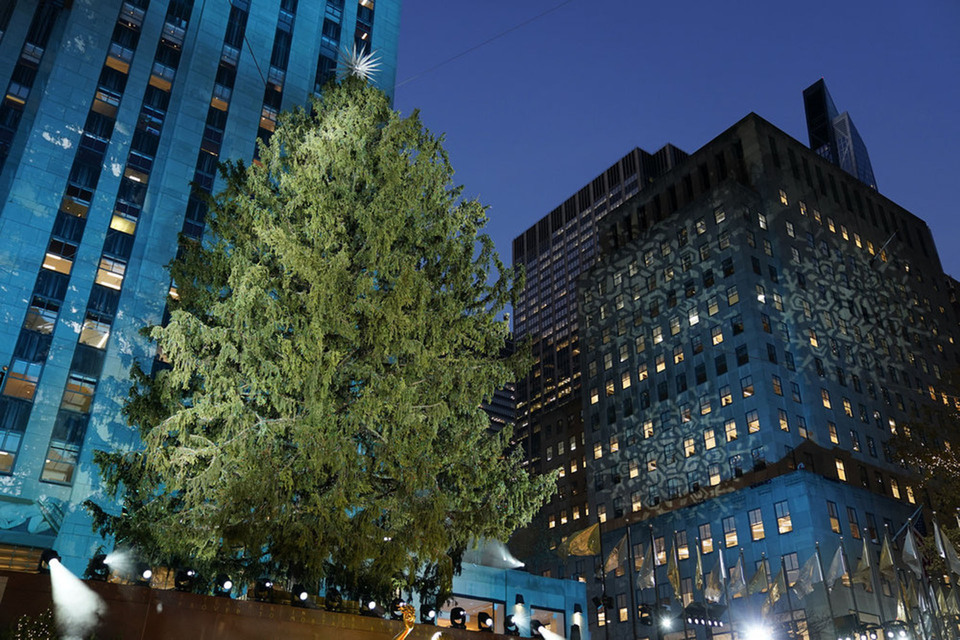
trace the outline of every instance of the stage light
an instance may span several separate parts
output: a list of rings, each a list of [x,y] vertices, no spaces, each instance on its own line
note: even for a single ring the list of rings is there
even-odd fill
[[[531,633],[531,638],[543,638],[542,630],[544,626],[542,622],[538,620],[532,620],[530,625]]]
[[[574,606],[573,610],[574,614],[582,614],[582,607],[580,603],[575,603]]]
[[[134,575],[137,583],[143,586],[149,586],[151,580],[153,575],[152,569],[146,563],[137,563]]]
[[[504,634],[510,636],[519,636],[520,634],[519,628],[515,619],[513,615],[507,615],[505,619],[504,628]]]
[[[581,629],[579,624],[571,624],[570,640],[582,640]]]
[[[461,607],[458,606],[453,608],[450,613],[451,627],[459,629],[466,629],[467,616],[465,610]]]
[[[326,590],[324,598],[325,600],[325,608],[329,611],[337,611],[341,609],[343,601],[340,593],[335,587],[331,587]]]
[[[301,584],[295,584],[291,592],[291,605],[302,607],[306,605],[309,597],[309,591]]]
[[[272,598],[272,592],[274,584],[273,581],[268,578],[260,578],[255,582],[253,594],[256,601],[265,602],[269,602]]]
[[[232,580],[225,574],[219,574],[216,578],[213,591],[215,596],[229,598],[233,585]]]
[[[101,581],[106,581],[109,577],[110,573],[110,569],[106,562],[106,554],[96,554],[89,562],[85,574],[86,579]]]
[[[46,549],[41,554],[38,565],[38,572],[45,573],[49,571],[50,563],[54,561],[62,561],[60,556],[54,549]]]
[[[494,620],[488,613],[484,612],[480,612],[477,616],[478,626],[478,630],[482,632],[491,632],[494,624]]]
[[[523,595],[518,593],[515,598],[515,605],[523,606],[524,604],[524,599]]]
[[[189,592],[193,590],[198,578],[198,575],[196,571],[192,569],[179,569],[175,575],[174,584],[176,591]]]
[[[437,617],[437,612],[435,608],[426,603],[420,605],[420,620],[422,624],[435,625]]]
[[[402,620],[403,618],[402,608],[406,603],[402,598],[398,597],[391,602],[390,617],[393,620]]]
[[[361,615],[371,617],[382,617],[383,612],[374,599],[360,600],[365,603],[361,608]]]

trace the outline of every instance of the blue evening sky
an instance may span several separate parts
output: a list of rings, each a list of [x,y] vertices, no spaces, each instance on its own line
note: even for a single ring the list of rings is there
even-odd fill
[[[960,5],[957,0],[847,0],[788,2],[781,0],[677,0],[655,1],[619,0],[404,0],[395,104],[405,115],[417,107],[430,130],[445,134],[447,150],[465,192],[489,206],[489,230],[505,263],[511,262],[511,240],[635,146],[653,152],[668,141],[691,153],[752,111],[807,144],[801,90],[823,76],[840,111],[849,111],[868,147],[880,193],[928,221],[947,272],[960,279],[960,198],[952,191],[960,182]],[[562,3],[558,9],[430,72],[431,67]]]

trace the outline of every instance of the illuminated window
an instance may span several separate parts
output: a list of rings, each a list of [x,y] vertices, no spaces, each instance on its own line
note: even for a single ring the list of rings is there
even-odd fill
[[[830,409],[832,408],[829,392],[823,387],[821,390],[822,403],[825,408]]]
[[[54,301],[47,300],[38,296],[34,296],[31,305],[28,309],[24,324],[24,328],[43,334],[48,334],[52,333],[60,308],[60,304]]]
[[[576,473],[578,470],[578,462],[576,458],[575,457],[571,459],[570,466],[570,473]]]
[[[663,333],[661,327],[653,327],[653,340],[654,344],[660,344],[663,340]]]
[[[600,523],[605,523],[607,519],[607,512],[605,504],[599,504],[597,508],[598,515],[598,519]]]
[[[736,441],[738,437],[737,426],[735,420],[728,420],[725,424],[725,434],[727,442]]]
[[[792,531],[792,521],[787,501],[783,501],[775,503],[775,514],[777,519],[778,533],[783,534],[788,533]]]
[[[906,485],[905,488],[907,499],[910,504],[915,504],[915,499],[913,490],[910,485]]]
[[[748,398],[754,395],[755,390],[753,381],[751,376],[746,376],[741,379],[741,383],[742,395],[744,398]]]
[[[711,402],[708,396],[704,396],[700,398],[700,415],[707,415],[712,412]]]
[[[621,379],[621,385],[622,389],[627,389],[631,387],[631,377],[629,371],[627,371],[622,374]]]
[[[778,415],[779,425],[782,431],[789,431],[789,422],[787,412],[781,409],[778,409]]]
[[[103,321],[100,317],[88,311],[79,338],[80,343],[99,349],[104,349],[110,334],[110,323]]]
[[[591,405],[597,404],[599,400],[599,393],[597,388],[593,388],[590,392],[590,397]]]
[[[690,326],[692,327],[698,324],[700,319],[699,314],[698,308],[694,307],[695,308],[690,309],[688,313],[688,321]]]
[[[629,462],[629,478],[635,478],[639,476],[639,465],[636,459],[631,459]]]
[[[554,515],[550,515],[548,519],[548,527],[552,529],[556,527],[556,518]]]
[[[688,559],[690,555],[689,551],[689,547],[687,539],[687,531],[677,531],[675,534],[677,554],[680,560]]]
[[[638,370],[638,380],[642,382],[648,378],[648,371],[646,363],[639,365]]]
[[[708,315],[711,316],[715,315],[719,310],[718,298],[715,296],[713,296],[708,299],[707,303],[708,309]]]
[[[684,354],[682,345],[678,345],[674,347],[673,356],[673,360],[675,364],[680,364],[684,359]]]
[[[752,541],[757,541],[765,539],[765,532],[760,509],[754,509],[749,511],[748,515],[750,524],[751,537]]]
[[[606,382],[605,387],[606,396],[613,396],[615,393],[614,383],[612,379]]]
[[[644,438],[648,438],[654,435],[653,420],[648,420],[643,423],[643,432]]]
[[[842,398],[842,403],[844,410],[845,416],[853,418],[852,406],[850,401],[847,397]]]
[[[603,454],[602,445],[601,443],[596,443],[594,446],[594,459],[598,459],[602,457]]]
[[[714,548],[710,522],[699,525],[699,534],[702,554],[706,555],[713,552]]]
[[[720,209],[715,209],[715,220],[716,224],[722,223],[726,218],[724,210]]]
[[[659,373],[665,371],[665,357],[662,353],[656,356],[656,372]]]
[[[861,539],[861,533],[858,520],[858,518],[855,508],[847,506],[848,521],[852,538],[857,539]]]
[[[722,329],[719,325],[711,330],[712,342],[713,345],[717,345],[723,342],[723,336]]]
[[[720,464],[715,463],[708,466],[708,474],[709,482],[710,486],[716,486],[720,484],[721,480],[721,469]]]
[[[837,428],[836,424],[832,422],[828,422],[828,429],[830,440],[833,444],[839,444],[839,440],[838,435]]]
[[[840,459],[836,457],[835,462],[836,470],[838,479],[845,482],[846,478],[844,462]]]
[[[657,467],[657,462],[655,458],[651,456],[647,462],[647,468],[648,472],[656,471]]]
[[[725,385],[720,388],[719,392],[721,403],[721,408],[732,404],[732,393],[730,385]]]
[[[782,189],[779,190],[779,195],[781,203],[784,206],[788,206],[788,200],[786,192]]]
[[[105,257],[102,257],[95,280],[96,283],[109,288],[117,290],[121,288],[126,267],[126,262]]]
[[[761,213],[758,213],[758,223],[761,229],[767,229],[767,220],[765,215]]]
[[[633,492],[631,495],[631,508],[632,512],[636,512],[642,510],[642,503],[641,496],[640,492]]]
[[[726,547],[730,548],[738,546],[738,539],[735,520],[734,516],[723,518],[722,522],[724,533],[724,542]]]
[[[110,228],[121,232],[128,235],[131,235],[135,232],[137,223],[136,219],[132,219],[116,212],[111,219]]]
[[[752,410],[746,414],[746,418],[748,429],[748,433],[757,433],[760,429],[760,423],[758,414],[758,410]]]
[[[48,246],[42,266],[47,269],[65,274],[71,274],[72,266],[77,250],[77,246],[60,240],[52,239]]]
[[[611,453],[617,452],[619,449],[618,438],[616,435],[612,435],[609,440],[609,448]]]
[[[708,429],[704,431],[704,444],[705,450],[710,450],[716,447],[716,437],[714,429]]]
[[[834,533],[841,534],[841,529],[837,505],[831,501],[827,501],[828,516],[830,523],[831,529]]]
[[[891,477],[889,483],[890,484],[891,492],[894,498],[899,499],[901,498],[899,487],[897,480]]]
[[[739,296],[738,291],[736,285],[727,288],[727,297],[728,305],[732,306],[739,302]]]
[[[696,452],[695,445],[695,439],[691,437],[684,440],[684,453],[685,457],[689,457],[694,456]]]

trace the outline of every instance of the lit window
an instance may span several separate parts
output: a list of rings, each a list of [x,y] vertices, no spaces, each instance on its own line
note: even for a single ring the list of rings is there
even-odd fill
[[[590,397],[591,405],[597,404],[599,400],[599,393],[597,388],[593,388],[590,392]]]
[[[723,336],[722,329],[719,325],[711,330],[712,342],[713,345],[717,345],[723,342]]]
[[[622,389],[627,389],[631,387],[631,377],[629,371],[627,371],[622,374],[621,379],[621,385]]]
[[[616,435],[612,435],[609,440],[609,446],[611,454],[619,450],[618,438]]]
[[[48,334],[52,333],[60,307],[59,303],[35,296],[28,310],[24,323],[24,328],[43,334]]]
[[[655,458],[652,457],[648,459],[647,464],[647,468],[648,472],[652,472],[656,471],[657,467],[657,462]]]
[[[746,414],[746,418],[748,429],[748,433],[757,433],[760,429],[760,424],[758,412],[757,410],[752,410]]]
[[[680,331],[680,320],[678,317],[670,318],[670,335],[677,335]]]
[[[692,327],[699,323],[699,310],[695,307],[689,311],[688,317],[689,325]]]
[[[845,482],[846,480],[845,467],[843,462],[840,458],[835,459],[835,463],[838,479]]]
[[[104,349],[110,334],[110,324],[101,320],[97,315],[88,312],[85,319],[80,333],[79,342],[86,345],[99,349]]]
[[[841,529],[837,505],[833,502],[827,500],[828,516],[830,523],[831,529],[834,533],[841,534]]]
[[[906,485],[905,488],[907,499],[910,504],[915,504],[915,499],[913,490],[910,485]]]
[[[706,450],[710,450],[716,447],[716,438],[714,429],[708,429],[704,431],[704,446]]]
[[[111,220],[110,228],[121,232],[128,235],[132,235],[135,231],[137,223],[135,219],[132,220],[125,216],[118,214],[114,214]]]
[[[748,512],[750,525],[751,537],[752,541],[757,541],[765,539],[765,532],[760,509],[753,509]]]
[[[42,266],[47,269],[65,274],[70,274],[78,246],[52,238],[49,244]]]
[[[725,424],[725,434],[727,442],[730,442],[738,439],[737,426],[735,420],[728,420]]]
[[[775,514],[777,519],[778,533],[783,534],[788,533],[792,531],[792,521],[787,501],[783,501],[775,503]]]
[[[636,459],[631,459],[629,462],[629,478],[635,478],[639,476],[639,465]]]
[[[711,316],[715,315],[719,310],[718,297],[714,296],[709,298],[707,302],[708,310],[708,315]]]
[[[615,393],[615,389],[613,380],[606,381],[605,388],[606,396],[613,396]]]
[[[896,479],[890,478],[890,484],[891,492],[894,498],[899,499],[901,498],[901,496],[898,483]]]
[[[119,290],[122,286],[126,265],[123,261],[102,257],[95,280],[96,283],[112,289]]]
[[[809,335],[809,339],[811,346],[815,347],[819,346],[817,335],[814,329],[810,328],[808,331]]]
[[[682,345],[677,345],[674,349],[673,356],[673,360],[675,364],[680,364],[684,359],[684,354]]]
[[[642,505],[641,496],[640,492],[633,492],[631,496],[631,508],[634,513],[642,509]]]
[[[746,398],[750,397],[754,395],[754,386],[752,376],[746,376],[741,379],[742,396]]]
[[[781,396],[783,395],[782,386],[782,382],[779,376],[775,375],[772,375],[771,380],[772,388],[775,395]]]
[[[761,229],[767,229],[767,220],[765,215],[761,213],[758,213],[758,223]]]
[[[782,189],[780,189],[779,192],[780,200],[782,205],[784,206],[788,206],[788,200],[786,192]]]
[[[724,210],[720,209],[715,209],[715,220],[716,224],[722,223],[726,218]]]
[[[42,363],[33,363],[23,360],[15,358],[10,366],[5,387],[3,391],[4,395],[20,398],[32,401],[42,368]]]
[[[738,544],[738,540],[736,526],[734,516],[723,518],[722,523],[724,531],[724,538],[725,546],[728,548],[736,547]]]
[[[571,460],[570,467],[570,472],[575,474],[578,470],[578,463],[576,458],[572,458]]]
[[[562,510],[561,513],[560,520],[560,524],[562,525],[567,524],[568,521],[566,513],[566,510]]]
[[[732,404],[732,393],[730,385],[725,385],[720,388],[719,395],[720,393],[721,406],[724,407]]]
[[[821,391],[822,403],[825,408],[830,409],[832,408],[831,402],[828,390],[822,387]]]
[[[715,486],[719,485],[721,481],[720,465],[715,463],[708,466],[708,472],[709,482],[710,486]]]
[[[602,457],[603,454],[602,445],[601,443],[596,443],[594,446],[594,459],[598,459]]]
[[[828,422],[828,429],[830,440],[833,444],[839,444],[839,440],[838,435],[837,428],[836,424],[832,422]]]
[[[643,432],[644,438],[648,438],[654,435],[653,420],[648,420],[643,423]]]
[[[690,457],[696,454],[695,441],[693,437],[684,439],[684,453],[685,457]]]
[[[736,285],[727,288],[727,295],[728,305],[732,306],[739,302],[739,296],[738,291]]]
[[[789,422],[787,412],[781,409],[778,409],[778,416],[780,429],[783,431],[789,431]]]
[[[653,340],[654,344],[660,344],[663,340],[663,335],[661,327],[653,327]]]
[[[861,539],[861,533],[859,525],[857,513],[855,509],[849,506],[847,507],[848,521],[852,538],[857,539]]]
[[[645,381],[648,377],[648,372],[646,363],[639,365],[638,370],[638,381]]]
[[[710,414],[712,410],[710,398],[705,396],[700,398],[700,415],[705,415]]]
[[[556,518],[554,515],[550,515],[548,519],[548,527],[552,529],[556,527]]]
[[[659,373],[665,371],[665,357],[662,353],[656,356],[656,372]]]
[[[705,555],[713,552],[714,548],[711,527],[710,523],[704,523],[699,526],[699,534],[701,546],[701,552]]]
[[[606,508],[605,504],[599,504],[597,508],[598,515],[598,519],[600,523],[605,523],[607,519],[607,515]]]

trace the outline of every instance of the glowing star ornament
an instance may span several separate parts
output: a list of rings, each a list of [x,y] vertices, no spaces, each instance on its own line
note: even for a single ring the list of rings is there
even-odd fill
[[[373,76],[378,72],[381,64],[379,55],[372,51],[368,53],[365,48],[359,51],[354,43],[351,52],[344,48],[341,52],[340,61],[337,75],[339,80],[347,77],[354,76],[368,82],[372,80]]]

